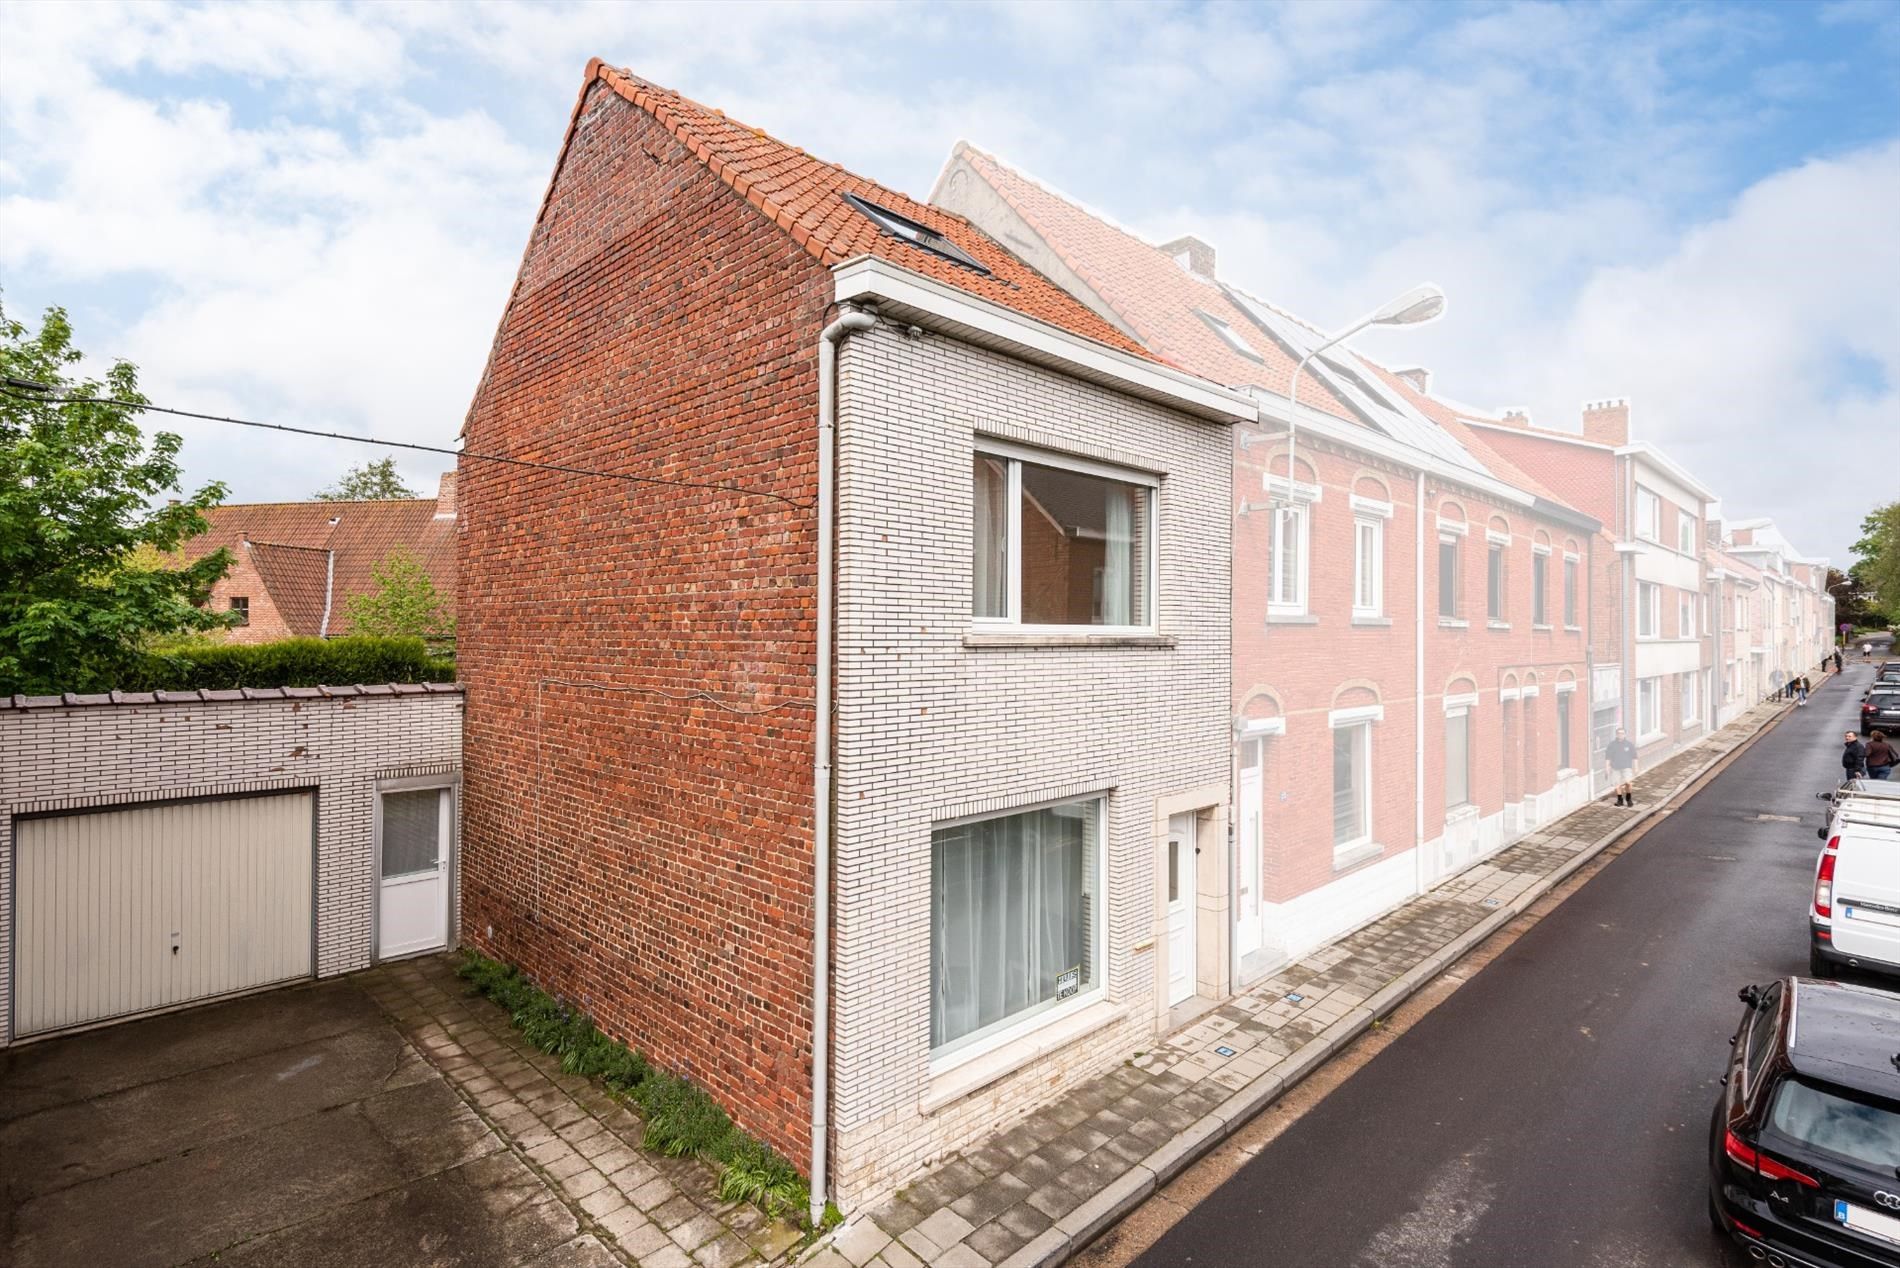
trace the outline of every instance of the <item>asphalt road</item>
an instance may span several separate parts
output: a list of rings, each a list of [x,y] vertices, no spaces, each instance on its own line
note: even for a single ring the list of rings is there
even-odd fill
[[[1260,1265],[1275,1268],[1736,1268],[1750,1261],[1712,1236],[1705,1215],[1707,1127],[1744,983],[1807,971],[1805,914],[1822,817],[1816,793],[1836,786],[1841,731],[1857,722],[1859,696],[1872,670],[1850,660],[1845,678],[1832,681],[1451,996],[1285,1131],[1135,1261],[1140,1268],[1186,1265]]]

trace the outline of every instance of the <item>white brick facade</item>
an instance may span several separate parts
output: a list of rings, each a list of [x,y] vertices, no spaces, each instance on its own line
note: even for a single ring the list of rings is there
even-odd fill
[[[1198,976],[1211,996],[1225,995],[1229,732],[1231,431],[934,334],[911,337],[888,326],[849,340],[840,359],[839,460],[835,1130],[838,1197],[849,1208],[886,1194],[931,1159],[966,1144],[1123,1055],[1163,1025],[1157,962],[1157,867],[1169,813],[1198,812]],[[1107,793],[1105,999],[998,1052],[933,1080],[930,1055],[932,823],[1087,793]],[[972,521],[972,447],[978,435],[1158,475],[1157,637],[1091,646],[972,645]]]
[[[362,969],[371,961],[373,794],[378,780],[459,772],[463,699],[458,688],[432,685],[238,692],[177,693],[131,697],[139,704],[86,696],[73,703],[0,702],[0,1044],[11,1033],[13,828],[19,815],[274,790],[317,790],[316,972],[321,977]]]

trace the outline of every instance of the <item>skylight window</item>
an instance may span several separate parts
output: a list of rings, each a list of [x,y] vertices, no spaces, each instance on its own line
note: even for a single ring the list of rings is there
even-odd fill
[[[882,231],[985,276],[991,272],[942,234],[926,226],[853,194],[845,193],[844,200],[878,225]]]
[[[1196,314],[1219,335],[1233,350],[1246,357],[1257,362],[1264,362],[1264,358],[1246,342],[1240,333],[1223,320],[1203,310],[1195,309]]]

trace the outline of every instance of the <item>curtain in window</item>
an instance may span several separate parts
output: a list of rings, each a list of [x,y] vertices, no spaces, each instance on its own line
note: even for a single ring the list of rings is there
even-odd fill
[[[1104,623],[1117,626],[1133,624],[1132,599],[1134,587],[1133,567],[1134,491],[1126,487],[1110,485],[1106,491],[1106,535],[1104,593]]]
[[[1092,985],[1096,846],[1099,837],[1100,801],[1064,805],[940,830],[932,835],[933,881],[931,1046],[936,1048],[1057,1002],[1059,977],[1076,969],[1078,991]]]
[[[1007,616],[1008,553],[1007,530],[1008,501],[1007,492],[1007,465],[1004,460],[977,454],[973,463],[973,616],[1002,618]]]

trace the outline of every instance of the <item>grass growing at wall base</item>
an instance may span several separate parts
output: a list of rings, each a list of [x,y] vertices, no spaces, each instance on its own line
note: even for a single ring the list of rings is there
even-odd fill
[[[788,1161],[764,1144],[736,1127],[723,1109],[701,1087],[650,1066],[644,1056],[602,1033],[586,1015],[534,986],[515,968],[472,951],[464,951],[457,972],[479,993],[503,1008],[526,1039],[543,1051],[559,1058],[564,1072],[599,1079],[612,1094],[636,1103],[646,1123],[643,1147],[669,1156],[701,1158],[720,1167],[719,1194],[723,1201],[749,1201],[774,1219],[792,1216],[804,1222],[809,1202],[808,1184]]]

